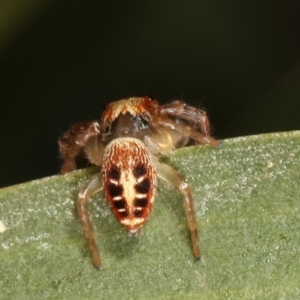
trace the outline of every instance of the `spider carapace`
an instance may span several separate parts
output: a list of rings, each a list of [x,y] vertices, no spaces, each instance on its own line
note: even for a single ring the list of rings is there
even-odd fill
[[[154,201],[157,182],[157,176],[174,186],[183,195],[183,204],[191,237],[193,255],[196,259],[200,259],[200,250],[198,240],[197,225],[192,197],[189,186],[184,180],[171,166],[159,162],[158,156],[169,153],[175,149],[191,144],[207,144],[214,147],[219,143],[210,136],[209,119],[204,111],[190,106],[181,101],[175,101],[171,103],[159,106],[157,101],[148,97],[133,97],[109,103],[102,114],[99,122],[95,121],[89,121],[76,124],[59,139],[60,152],[64,161],[60,172],[64,174],[76,168],[75,159],[78,154],[83,151],[90,162],[95,165],[101,167],[101,172],[93,177],[87,182],[78,195],[77,210],[85,237],[92,256],[93,265],[99,269],[101,265],[99,254],[93,234],[93,230],[85,204],[90,197],[99,191],[103,190],[110,207],[117,219],[130,235],[134,235],[138,232],[148,218]]]

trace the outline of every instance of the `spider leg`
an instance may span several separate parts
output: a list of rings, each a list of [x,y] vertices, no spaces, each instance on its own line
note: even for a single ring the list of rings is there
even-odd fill
[[[102,180],[100,178],[99,174],[97,174],[83,187],[78,196],[77,205],[77,210],[81,223],[83,232],[86,238],[87,244],[92,256],[92,262],[94,266],[98,269],[100,268],[101,264],[100,258],[97,246],[94,237],[92,223],[91,225],[89,214],[86,207],[86,203],[91,196],[99,191],[103,188],[102,184]]]
[[[188,105],[181,101],[174,101],[174,102],[160,106],[160,113],[154,121],[157,125],[167,128],[180,134],[184,136],[187,136],[199,143],[203,144],[207,144],[211,146],[217,146],[218,142],[210,136],[210,123],[205,111],[196,108]]]
[[[177,117],[180,119],[185,120],[189,123],[196,126],[197,129],[201,131],[203,135],[210,135],[210,125],[206,112],[202,110],[188,105],[182,101],[174,101],[174,102],[167,104],[161,106],[160,109],[161,114],[166,114],[170,116]]]
[[[100,134],[99,125],[97,122],[90,121],[88,122],[83,122],[73,125],[71,129],[66,132],[59,140],[59,146],[61,155],[64,161],[64,163],[61,168],[61,174],[64,174],[75,169],[76,169],[75,160],[76,157],[86,145],[88,142],[92,144],[92,139],[96,140],[96,137]]]
[[[218,141],[211,137],[211,136],[203,134],[204,133],[198,131],[190,126],[177,123],[176,123],[172,120],[166,116],[162,116],[164,117],[157,117],[153,118],[153,122],[156,126],[160,126],[164,128],[174,132],[178,137],[177,138],[179,141],[179,137],[188,137],[194,140],[198,143],[203,144],[207,144],[210,146],[216,146],[218,145]]]
[[[200,251],[198,240],[197,222],[194,209],[193,201],[189,186],[183,179],[171,166],[157,162],[156,163],[157,175],[164,180],[179,190],[179,191],[183,196],[183,204],[185,213],[187,220],[187,224],[191,234],[192,249],[194,257],[198,260],[201,256]]]

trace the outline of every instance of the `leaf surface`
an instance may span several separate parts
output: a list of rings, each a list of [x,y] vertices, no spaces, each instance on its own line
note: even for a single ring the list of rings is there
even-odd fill
[[[54,176],[0,190],[0,299],[215,299],[297,299],[300,295],[300,260],[300,132],[286,132],[224,140],[218,148],[198,147],[181,148],[163,159],[185,177],[192,190],[199,225],[202,260],[197,262],[193,258],[190,247],[190,241],[183,211],[181,194],[160,180],[153,211],[138,237],[130,238],[115,219],[101,193],[95,195],[88,204],[102,261],[102,268],[99,272],[93,268],[75,209],[77,195],[83,185],[97,169],[91,168],[70,173],[64,176]]]

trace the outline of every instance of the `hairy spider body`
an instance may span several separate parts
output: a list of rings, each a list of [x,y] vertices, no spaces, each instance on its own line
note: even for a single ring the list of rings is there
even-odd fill
[[[183,179],[172,167],[159,162],[157,155],[170,153],[176,148],[182,147],[190,143],[217,146],[217,141],[210,136],[209,122],[205,112],[190,106],[181,101],[175,101],[169,104],[159,106],[157,101],[147,97],[135,97],[109,103],[102,114],[99,123],[95,121],[77,123],[59,139],[60,151],[64,160],[60,173],[64,174],[75,169],[75,158],[83,150],[91,163],[101,167],[101,172],[93,177],[82,189],[77,199],[77,210],[92,258],[93,265],[97,268],[101,266],[99,254],[93,234],[93,230],[85,204],[92,195],[103,189],[107,200],[116,218],[130,235],[135,235],[143,225],[149,216],[154,200],[157,181],[157,176],[174,186],[183,195],[183,204],[191,237],[193,254],[196,259],[200,259],[197,225],[192,196],[188,185]]]
[[[141,141],[135,138],[126,138],[114,139],[106,148],[103,159],[102,169],[103,187],[106,198],[117,219],[127,231],[133,234],[139,230],[146,220],[151,210],[154,199],[156,184],[156,172],[153,160],[149,151]]]

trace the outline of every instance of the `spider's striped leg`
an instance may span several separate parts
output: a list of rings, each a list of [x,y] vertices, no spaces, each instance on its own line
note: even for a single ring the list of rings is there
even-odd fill
[[[81,221],[82,229],[86,239],[90,252],[91,252],[93,265],[98,269],[100,268],[101,264],[99,253],[96,244],[93,232],[93,228],[90,219],[89,214],[86,207],[86,203],[91,196],[102,189],[102,181],[98,173],[83,187],[78,196],[77,205],[77,209],[78,215]]]
[[[182,101],[176,101],[160,106],[160,110],[161,114],[166,114],[173,117],[177,118],[180,120],[185,121],[198,131],[205,136],[210,136],[210,124],[209,120],[205,111],[191,106],[187,104]]]
[[[186,125],[178,123],[175,122],[166,116],[157,116],[159,117],[154,117],[152,122],[157,126],[161,127],[165,130],[169,130],[169,134],[173,136],[177,136],[177,139],[191,138],[193,140],[197,143],[200,144],[206,144],[214,147],[218,145],[218,141],[213,138],[208,134],[202,132],[196,128],[194,128],[196,124],[190,124]]]
[[[198,260],[201,256],[200,251],[198,240],[197,222],[194,209],[193,201],[189,186],[183,179],[171,166],[157,162],[156,165],[157,175],[164,180],[178,189],[183,196],[183,204],[187,220],[188,227],[190,231],[191,235],[192,249],[194,257]]]
[[[71,129],[64,133],[64,134],[59,140],[59,146],[61,155],[64,161],[64,163],[61,168],[61,174],[64,174],[73,170],[76,169],[75,160],[76,157],[82,150],[92,138],[96,138],[100,133],[99,124],[94,121],[86,121],[88,122],[83,122],[73,125]]]

